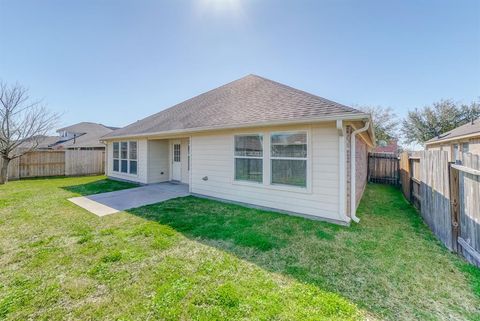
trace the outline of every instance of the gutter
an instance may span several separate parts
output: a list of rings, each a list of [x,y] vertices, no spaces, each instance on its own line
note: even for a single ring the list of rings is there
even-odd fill
[[[350,152],[351,160],[351,171],[350,204],[351,217],[354,222],[359,223],[360,219],[356,215],[356,161],[355,163],[356,157],[356,135],[363,132],[367,131],[370,125],[370,121],[367,121],[364,127],[356,130],[351,134],[351,154]]]
[[[218,130],[242,128],[250,128],[262,126],[266,126],[304,124],[341,120],[363,120],[367,118],[370,119],[370,114],[360,113],[362,114],[347,114],[331,116],[326,116],[314,118],[313,117],[302,119],[273,121],[267,122],[260,122],[239,124],[235,124],[227,126],[222,125],[205,127],[201,127],[185,129],[179,129],[167,131],[144,133],[136,134],[101,137],[99,141],[104,141],[115,140],[125,138],[141,137],[146,138],[153,136],[183,134],[189,134],[197,132],[202,132],[214,130]]]

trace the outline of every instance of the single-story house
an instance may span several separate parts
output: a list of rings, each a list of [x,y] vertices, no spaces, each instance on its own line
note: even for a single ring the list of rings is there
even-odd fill
[[[106,174],[111,178],[126,180],[147,184],[170,181],[188,184],[191,194],[272,209],[284,212],[346,224],[353,220],[358,221],[355,213],[366,184],[368,150],[374,147],[375,138],[372,129],[370,115],[357,110],[282,84],[254,75],[250,75],[202,94],[110,133],[101,139],[107,144]]]
[[[425,143],[427,150],[438,150],[447,151],[449,156],[449,160],[453,162],[461,162],[463,153],[471,153],[480,155],[480,117],[479,119],[474,120],[445,133],[442,134],[431,139]]]

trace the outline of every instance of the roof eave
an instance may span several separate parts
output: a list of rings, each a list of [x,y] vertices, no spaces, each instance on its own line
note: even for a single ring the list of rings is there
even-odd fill
[[[371,115],[366,113],[359,113],[357,114],[343,114],[331,116],[313,117],[303,119],[285,120],[262,122],[257,122],[224,126],[224,125],[204,127],[184,129],[165,131],[136,134],[122,135],[106,137],[100,137],[100,141],[108,141],[125,138],[137,138],[153,136],[187,134],[198,132],[239,128],[249,128],[263,126],[285,125],[302,124],[340,120],[362,120],[366,119],[371,120]]]
[[[480,130],[479,132],[471,133],[472,134],[461,135],[443,139],[433,141],[429,141],[425,142],[425,145],[430,145],[440,143],[453,141],[461,139],[469,138],[473,137],[480,136]]]

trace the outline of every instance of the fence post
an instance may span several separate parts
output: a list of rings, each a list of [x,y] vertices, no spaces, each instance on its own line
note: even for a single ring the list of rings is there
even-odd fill
[[[409,193],[409,199],[408,199],[410,203],[413,203],[413,183],[412,176],[413,178],[412,165],[412,159],[408,158],[408,168],[409,170],[408,175]]]
[[[452,234],[452,247],[455,252],[458,252],[458,237],[460,234],[460,226],[459,213],[460,209],[459,196],[459,171],[451,166],[453,163],[449,163],[449,174],[450,178],[449,180],[450,190],[451,212]]]

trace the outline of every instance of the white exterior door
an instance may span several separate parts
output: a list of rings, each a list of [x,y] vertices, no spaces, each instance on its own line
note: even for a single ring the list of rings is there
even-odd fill
[[[172,171],[171,178],[172,180],[181,181],[182,166],[181,163],[181,145],[180,141],[173,141],[172,144]]]

